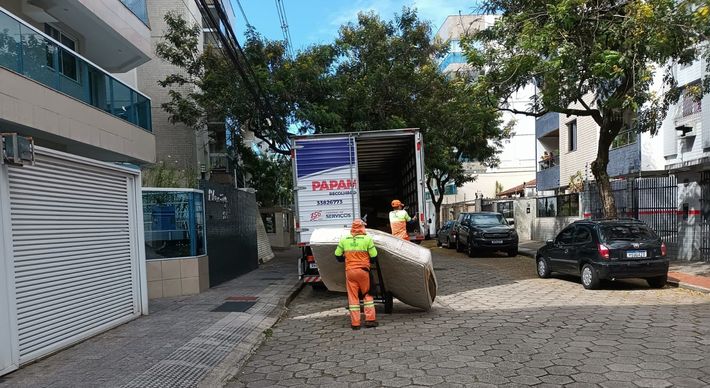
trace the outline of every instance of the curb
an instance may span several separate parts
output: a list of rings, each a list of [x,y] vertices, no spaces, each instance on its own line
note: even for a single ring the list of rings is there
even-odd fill
[[[710,294],[710,288],[707,288],[680,281],[672,278],[669,278],[667,282],[668,286],[699,292],[707,294]],[[534,258],[536,254],[536,251],[524,248],[520,249],[519,247],[519,255],[530,257],[530,258]]]
[[[298,279],[297,283],[286,292],[285,297],[280,298],[278,305],[279,311],[275,312],[274,317],[266,324],[258,327],[249,334],[244,340],[241,347],[239,345],[230,353],[244,355],[236,359],[227,357],[204,378],[198,385],[200,387],[223,387],[229,384],[240,372],[242,368],[261,345],[266,341],[267,337],[264,332],[270,329],[280,322],[288,310],[288,306],[302,289],[305,283]]]
[[[684,289],[698,292],[706,294],[710,294],[710,289],[700,286],[695,285],[669,278],[667,282],[668,286]]]

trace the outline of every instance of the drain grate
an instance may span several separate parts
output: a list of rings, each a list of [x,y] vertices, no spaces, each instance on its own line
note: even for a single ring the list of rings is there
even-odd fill
[[[223,303],[223,304],[212,310],[212,312],[246,312],[250,308],[255,305],[255,302],[233,301]]]
[[[234,295],[236,296],[230,296],[224,299],[227,301],[246,302],[254,302],[258,300],[258,297],[254,296],[253,296]]]

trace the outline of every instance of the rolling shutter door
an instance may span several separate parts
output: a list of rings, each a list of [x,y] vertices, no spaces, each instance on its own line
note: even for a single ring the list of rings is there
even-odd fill
[[[78,341],[139,315],[137,263],[134,246],[135,228],[131,229],[135,207],[132,187],[134,178],[131,174],[82,160],[71,160],[38,153],[36,166],[9,167],[10,204],[15,275],[18,331],[21,363],[25,363]]]

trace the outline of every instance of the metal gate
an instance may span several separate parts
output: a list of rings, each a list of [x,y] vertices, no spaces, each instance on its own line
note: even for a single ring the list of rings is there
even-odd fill
[[[701,178],[701,197],[700,201],[701,213],[700,217],[701,239],[701,260],[708,262],[710,262],[710,171],[703,171]]]
[[[12,255],[16,313],[17,343],[20,364],[26,363],[141,315],[143,301],[140,291],[140,250],[142,234],[137,206],[140,190],[138,172],[53,151],[37,149],[36,164],[22,167],[8,166],[3,185],[8,184]]]
[[[663,239],[671,252],[675,252],[678,246],[679,222],[677,205],[678,191],[677,181],[674,175],[665,177],[650,177],[611,181],[612,192],[616,202],[618,216],[638,219],[644,222]],[[592,218],[603,218],[602,206],[596,183],[592,182],[587,184],[585,195],[588,202],[588,210]]]

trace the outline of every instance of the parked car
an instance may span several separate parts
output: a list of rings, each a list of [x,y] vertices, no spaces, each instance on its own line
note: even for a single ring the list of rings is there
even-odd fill
[[[437,233],[437,246],[441,246],[449,248],[453,248],[455,239],[455,232],[454,228],[456,224],[456,222],[452,220],[444,223]]]
[[[502,214],[494,212],[474,212],[460,214],[455,227],[456,238],[455,243],[457,251],[461,252],[465,251],[469,257],[473,257],[476,252],[489,251],[489,252],[500,251],[506,252],[511,257],[518,255],[518,236],[513,226],[509,224]]]
[[[650,228],[641,221],[630,219],[619,219],[615,220],[583,220],[574,222],[561,231],[554,240],[549,240],[546,245],[539,249],[536,256],[537,272],[539,277],[546,278],[553,272],[577,275],[581,276],[582,284],[586,289],[596,289],[602,279],[644,278],[651,288],[661,288],[666,284],[669,265],[666,245]]]

